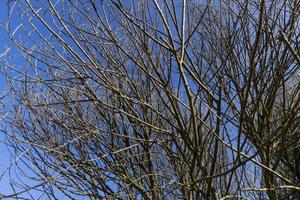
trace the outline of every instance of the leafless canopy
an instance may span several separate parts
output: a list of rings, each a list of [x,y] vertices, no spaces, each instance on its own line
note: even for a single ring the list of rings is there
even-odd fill
[[[12,104],[7,109],[6,123],[9,127],[3,130],[16,155],[15,170],[22,177],[12,186],[22,192],[5,196],[16,197],[38,190],[44,199],[57,199],[63,195],[68,199],[206,199],[222,200],[232,199],[297,199],[300,193],[300,135],[299,131],[300,89],[299,79],[300,53],[300,0],[294,0],[126,0],[17,0],[10,2],[10,14],[6,29],[17,48],[24,56],[24,65],[16,66],[9,58],[9,53],[2,57],[3,69],[10,87]],[[31,179],[30,184],[23,179]]]

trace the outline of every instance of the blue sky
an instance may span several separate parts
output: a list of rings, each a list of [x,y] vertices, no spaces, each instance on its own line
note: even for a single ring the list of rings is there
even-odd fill
[[[1,140],[0,147],[0,152],[1,156],[0,165],[0,174],[2,174],[6,169],[9,165],[10,161],[10,158],[9,153],[7,147],[1,142],[5,139],[3,133],[0,133],[0,142]],[[9,194],[11,193],[11,189],[9,187],[9,178],[8,173],[5,173],[5,174],[0,181],[0,193],[5,194]],[[1,26],[0,31],[0,55],[6,48],[6,47],[10,45],[9,42],[9,38]],[[1,23],[4,23],[7,18],[7,6],[6,1],[2,0],[0,3],[0,19]],[[0,74],[0,96],[2,96],[6,86],[6,84],[2,74]],[[2,63],[0,66],[2,69]],[[1,116],[0,117],[1,120],[2,116]]]
[[[10,162],[10,157],[6,146],[1,143],[0,144],[0,152],[1,156],[0,165],[0,173],[1,175],[5,169],[9,166]],[[13,191],[10,189],[9,184],[9,175],[7,172],[4,177],[0,180],[0,193],[2,193],[6,195],[11,194]],[[9,40],[8,36],[2,28],[0,28],[0,54],[8,47],[12,45]],[[7,12],[8,6],[7,8],[6,0],[0,0],[0,20],[1,22],[5,22],[7,18]],[[0,97],[1,95],[5,89],[6,84],[4,79],[2,75],[0,73]],[[4,140],[4,135],[0,131],[0,142]],[[20,61],[15,61],[15,63],[13,64],[21,65]],[[0,68],[3,67],[0,63]],[[0,118],[1,120],[1,115]]]
[[[14,192],[10,186],[10,180],[11,176],[16,177],[13,169],[12,171],[11,175],[8,170],[7,170],[13,161],[13,157],[10,155],[8,147],[4,144],[5,138],[4,133],[0,131],[0,191],[0,195],[7,195],[14,194]],[[11,48],[9,52],[13,56],[17,55],[18,52],[12,43],[2,25],[7,21],[8,15],[8,9],[7,0],[0,0],[0,21],[1,25],[0,30],[0,55],[9,48]],[[39,199],[42,194],[42,199],[48,199],[46,196],[39,192],[35,191],[30,193],[33,197],[28,196],[25,192],[20,196],[29,199],[35,198],[33,199]],[[2,97],[4,93],[8,86],[2,73],[0,73],[0,97]],[[22,56],[17,56],[19,57],[14,57],[14,61],[10,60],[10,64],[18,66],[23,66],[24,64],[22,60]],[[29,181],[26,177],[22,177],[20,173],[17,177],[22,179],[22,181],[26,181],[26,184],[34,186],[38,183]],[[0,126],[1,128],[5,126],[3,122],[1,112],[0,113]],[[62,200],[66,198],[58,192],[57,195]],[[0,61],[0,72],[3,68],[3,65]],[[1,179],[1,175],[5,172],[4,177],[3,175]],[[16,21],[12,21],[12,23],[17,23]],[[7,102],[6,106],[10,104]],[[18,192],[22,190],[17,190]],[[1,103],[0,108],[1,110]],[[4,199],[7,200],[7,198]],[[1,196],[0,199],[1,200]]]
[[[0,133],[0,175],[2,175],[2,173],[6,172],[0,181],[0,194],[8,195],[13,193],[13,192],[9,185],[10,179],[9,174],[7,169],[9,166],[11,162],[11,158],[7,147],[3,143],[4,140],[5,142],[5,137],[3,133],[1,131]],[[1,24],[0,33],[0,56],[7,48],[12,46],[11,42],[9,38],[2,25],[6,22],[8,14],[8,9],[7,5],[6,0],[1,0],[0,3],[0,20]],[[0,73],[0,96],[1,98],[3,94],[6,89],[7,85],[4,78],[2,73]],[[1,62],[0,67],[0,68],[4,68]],[[2,120],[0,121],[1,125],[4,125]],[[2,116],[0,116],[0,119],[2,119]]]

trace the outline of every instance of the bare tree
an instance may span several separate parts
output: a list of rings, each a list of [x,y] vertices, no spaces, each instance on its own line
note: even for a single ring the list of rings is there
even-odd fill
[[[300,192],[299,123],[300,96],[299,73],[300,58],[299,51],[299,27],[300,4],[299,0],[243,1],[147,0],[99,0],[18,0],[10,3],[11,9],[6,29],[15,45],[25,57],[23,66],[14,66],[7,56],[2,58],[3,69],[10,87],[12,103],[6,122],[9,128],[3,129],[18,159],[15,167],[21,178],[13,186],[22,190],[6,197],[17,197],[38,189],[46,199],[58,199],[61,194],[70,199],[229,199],[295,199]],[[27,177],[36,185],[30,185],[22,179]]]

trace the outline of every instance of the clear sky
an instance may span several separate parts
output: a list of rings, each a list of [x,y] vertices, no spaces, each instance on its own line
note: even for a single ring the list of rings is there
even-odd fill
[[[10,161],[10,157],[6,146],[2,143],[4,139],[4,137],[3,133],[0,133],[0,161],[0,172],[1,176],[2,174],[6,169],[9,165]],[[5,173],[1,180],[0,181],[0,193],[9,194],[12,192],[9,188],[9,178],[8,173]],[[0,29],[0,54],[4,51],[9,44],[9,39],[6,34],[2,27]],[[1,24],[4,23],[7,18],[7,5],[5,0],[1,0],[0,3],[0,18]],[[0,97],[1,97],[5,89],[6,85],[2,74],[0,74]],[[0,68],[3,68],[2,64],[0,64]],[[2,119],[2,117],[0,115],[0,119]],[[2,120],[1,121],[0,123],[2,123]]]
[[[13,170],[9,173],[8,169],[13,161],[13,159],[10,154],[8,148],[4,143],[5,141],[5,137],[4,132],[0,131],[0,200],[2,200],[1,195],[10,195],[14,193],[10,185],[11,177],[15,177]],[[0,21],[1,25],[0,30],[0,55],[9,48],[11,48],[10,55],[14,55],[18,53],[17,52],[2,25],[7,21],[8,15],[8,7],[7,0],[0,0]],[[21,197],[30,199],[34,198],[35,199],[49,199],[41,193],[35,191],[30,194],[34,196],[28,196],[26,193],[22,193]],[[2,73],[0,73],[0,99],[4,93],[8,86]],[[22,66],[23,62],[21,56],[20,56],[9,63],[18,66]],[[36,182],[30,182],[26,177],[22,178],[20,173],[18,177],[22,179],[22,181],[26,181],[26,184],[31,185],[36,185]],[[5,125],[2,119],[2,114],[1,116],[2,111],[0,110],[0,127],[4,127]],[[0,72],[3,68],[3,63],[0,62]],[[59,198],[62,200],[66,199],[62,194]],[[6,101],[6,106],[9,106],[9,102]],[[5,198],[5,200],[8,200],[12,198]],[[0,109],[3,108],[0,103]],[[15,191],[19,192],[20,190]]]
[[[9,174],[7,169],[10,165],[10,159],[11,161],[10,155],[7,148],[2,142],[6,140],[5,139],[4,133],[0,132],[0,176],[4,173],[0,180],[0,194],[8,195],[13,193],[13,192],[9,184],[10,180]],[[2,25],[6,22],[8,14],[8,7],[6,1],[7,0],[0,0],[0,20],[1,24],[0,33],[0,56],[7,48],[12,46],[11,42],[9,38]],[[6,83],[2,73],[0,73],[0,97],[2,97],[5,90],[7,86],[7,83]],[[3,124],[2,115],[0,117],[0,122],[3,127],[6,124]],[[0,71],[2,71],[3,67],[3,63],[0,63]]]

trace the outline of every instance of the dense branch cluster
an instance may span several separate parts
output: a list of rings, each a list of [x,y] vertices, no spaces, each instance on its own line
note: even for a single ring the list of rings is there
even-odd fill
[[[5,119],[7,127],[3,130],[18,160],[15,164],[15,172],[30,179],[33,186],[19,180],[13,187],[24,192],[9,195],[16,198],[37,189],[45,199],[56,199],[63,195],[69,199],[209,199],[296,199],[300,192],[300,135],[299,131],[300,89],[299,75],[300,57],[300,0],[248,0],[212,0],[208,1],[188,0],[98,0],[18,0],[9,3],[11,10],[6,28],[13,42],[24,57],[24,65],[15,66],[8,56],[2,56],[3,71],[9,84],[12,103],[4,111],[8,113]]]

